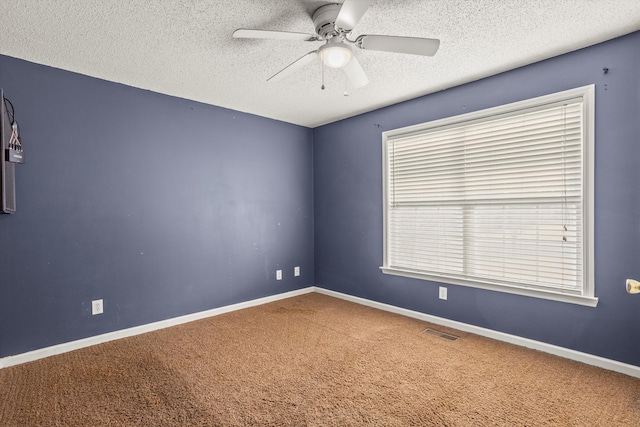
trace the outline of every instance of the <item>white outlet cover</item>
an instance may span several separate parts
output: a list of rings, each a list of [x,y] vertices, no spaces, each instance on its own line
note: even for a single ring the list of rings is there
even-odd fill
[[[301,267],[297,266],[295,267],[294,268],[294,276],[296,277],[300,276],[300,268]]]
[[[282,270],[276,270],[276,280],[282,280]]]
[[[447,300],[447,288],[445,287],[439,287],[439,298],[443,300]]]
[[[102,314],[103,312],[103,299],[98,299],[100,300],[93,300],[92,303],[92,315]]]

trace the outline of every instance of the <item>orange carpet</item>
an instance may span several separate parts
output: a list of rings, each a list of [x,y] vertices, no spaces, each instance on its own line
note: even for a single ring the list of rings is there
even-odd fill
[[[0,370],[0,425],[4,427],[47,426],[464,426],[640,426],[640,379],[634,378],[527,349],[411,319],[318,294],[313,293],[96,346]],[[427,327],[457,335],[455,342],[424,331]]]

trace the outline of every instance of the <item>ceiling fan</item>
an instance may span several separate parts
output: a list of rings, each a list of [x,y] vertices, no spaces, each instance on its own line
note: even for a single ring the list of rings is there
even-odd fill
[[[249,29],[237,29],[233,34],[233,38],[289,40],[310,41],[322,41],[326,42],[319,49],[312,51],[290,64],[266,80],[272,82],[280,80],[291,75],[318,58],[327,66],[333,68],[342,68],[352,85],[357,88],[365,85],[370,81],[354,54],[352,46],[365,50],[393,52],[429,56],[434,56],[441,42],[437,39],[382,35],[360,35],[354,40],[349,38],[352,30],[370,6],[373,0],[345,0],[342,4],[334,3],[324,5],[315,10],[311,17],[315,28],[316,34],[267,30]]]

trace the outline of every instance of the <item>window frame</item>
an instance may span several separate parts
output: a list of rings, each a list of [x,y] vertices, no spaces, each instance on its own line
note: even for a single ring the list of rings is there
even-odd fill
[[[508,293],[594,307],[598,304],[598,299],[595,295],[594,269],[594,184],[595,114],[595,86],[594,84],[486,109],[382,132],[383,186],[383,264],[380,268],[382,273],[446,284],[459,285]],[[521,286],[509,286],[448,276],[444,274],[432,274],[390,267],[388,262],[389,220],[389,194],[388,141],[400,136],[447,126],[463,125],[469,121],[487,120],[494,116],[509,114],[516,114],[521,111],[543,106],[582,97],[582,111],[583,117],[582,184],[583,266],[583,275],[582,294],[578,295]]]

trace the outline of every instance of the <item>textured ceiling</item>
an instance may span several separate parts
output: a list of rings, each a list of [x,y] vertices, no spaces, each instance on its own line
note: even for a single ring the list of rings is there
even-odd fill
[[[0,14],[0,54],[6,55],[133,86],[306,126],[313,127],[470,81],[617,37],[640,29],[640,0],[433,0],[375,1],[351,34],[383,34],[437,38],[441,40],[440,49],[434,57],[357,50],[356,55],[369,77],[371,84],[359,89],[349,89],[341,70],[325,70],[325,90],[321,90],[321,66],[317,63],[309,64],[299,73],[276,83],[267,83],[266,79],[293,61],[320,46],[321,42],[232,39],[232,33],[237,27],[314,33],[310,16],[316,8],[328,2],[304,0],[13,0],[3,3]]]

